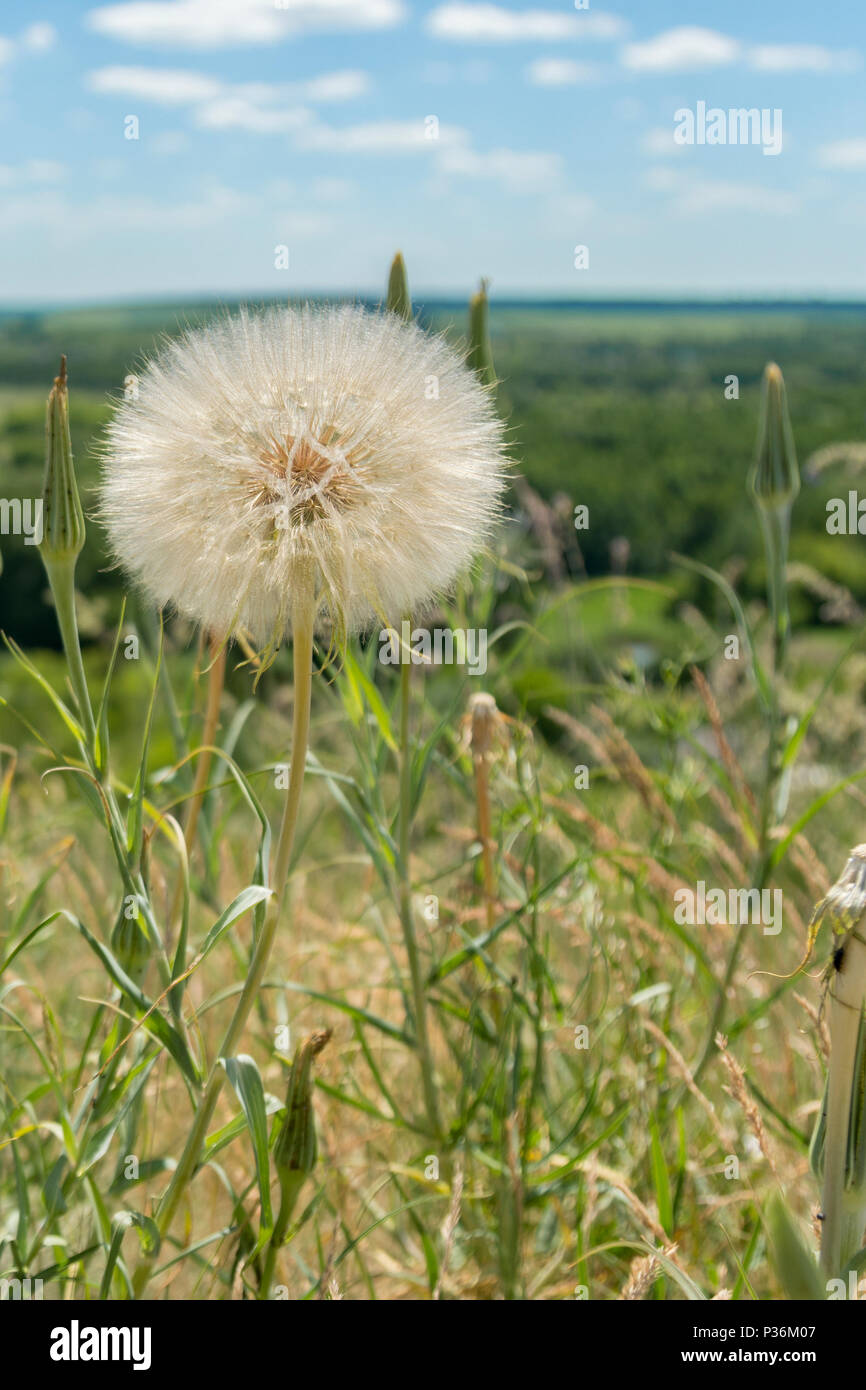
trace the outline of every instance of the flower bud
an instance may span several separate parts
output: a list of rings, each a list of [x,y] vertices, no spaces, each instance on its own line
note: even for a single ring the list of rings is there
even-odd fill
[[[800,491],[800,478],[787,404],[785,387],[781,369],[774,363],[769,363],[764,371],[761,412],[756,459],[749,475],[748,486],[759,507],[791,506]]]
[[[388,311],[395,313],[407,320],[412,319],[412,305],[409,291],[406,267],[402,253],[398,251],[394,257],[390,270],[388,285],[386,305]]]
[[[62,356],[59,374],[49,395],[46,416],[46,461],[42,505],[42,536],[40,548],[44,561],[74,561],[83,548],[85,541],[85,525],[74,468],[69,427],[66,357]]]
[[[466,363],[475,371],[483,385],[491,386],[496,384],[496,379],[489,333],[489,302],[487,292],[487,281],[482,279],[479,290],[471,297],[469,308],[469,350]]]
[[[320,1053],[331,1037],[331,1029],[309,1035],[297,1048],[291,1070],[283,1119],[274,1147],[274,1160],[281,1187],[283,1206],[290,1211],[305,1180],[314,1169],[317,1157],[317,1141],[314,1110],[312,1100],[312,1065],[314,1057]]]

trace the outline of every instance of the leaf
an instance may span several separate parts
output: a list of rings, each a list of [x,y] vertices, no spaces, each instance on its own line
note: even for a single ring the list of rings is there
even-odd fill
[[[160,616],[160,632],[154,674],[151,685],[150,696],[144,726],[137,774],[130,800],[130,806],[127,818],[127,848],[135,865],[140,865],[143,839],[143,804],[147,775],[147,765],[155,702],[163,651],[164,633],[162,618]]]
[[[109,758],[109,745],[108,712],[111,688],[118,660],[121,643],[123,639],[123,629],[126,607],[126,596],[123,595],[114,645],[104,681],[95,722],[95,736],[94,755],[97,768],[103,773],[107,770]]]
[[[143,1088],[156,1061],[156,1056],[152,1055],[136,1070],[137,1074],[131,1079],[127,1078],[125,1084],[119,1090],[124,1099],[122,1104],[116,1102],[110,1119],[100,1129],[90,1136],[84,1149],[78,1171],[79,1175],[83,1175],[101,1159],[107,1151],[118,1129]]]
[[[759,660],[753,634],[739,599],[732,587],[722,575],[708,566],[673,552],[671,556],[674,562],[701,575],[711,581],[720,591],[727,600],[744,635],[749,653],[752,670],[759,696],[766,710],[773,709],[773,693],[766,674]]]
[[[789,1299],[796,1300],[826,1300],[827,1290],[815,1260],[805,1244],[798,1225],[781,1195],[775,1192],[767,1204],[765,1222],[770,1239],[769,1246],[770,1261]]]
[[[381,695],[375,685],[369,678],[351,651],[347,647],[343,654],[343,668],[352,688],[354,707],[363,711],[362,693],[373,715],[383,740],[393,752],[399,751],[393,731],[390,716]]]
[[[15,958],[42,929],[57,919],[61,914],[59,910],[51,914],[40,922],[17,944],[0,964],[0,975],[2,975]]]
[[[119,1260],[123,1238],[130,1228],[135,1228],[139,1238],[142,1253],[149,1258],[155,1258],[160,1249],[160,1236],[158,1227],[153,1219],[137,1211],[123,1211],[114,1215],[113,1222],[115,1229],[113,1233],[99,1294],[100,1300],[106,1300],[110,1297],[112,1277]]]
[[[197,957],[199,961],[203,960],[216,945],[225,931],[251,908],[271,897],[273,890],[257,885],[251,885],[244,889],[222,913],[209,931]]]
[[[205,1143],[203,1162],[210,1162],[215,1155],[247,1130],[247,1122],[244,1114],[236,1117],[209,1136]],[[275,1097],[266,1095],[266,1113],[270,1116],[284,1109],[284,1103]]]
[[[47,696],[67,729],[80,745],[84,743],[84,731],[69,709],[56,693],[50,683],[29,660],[14,639],[3,633],[3,640],[15,658]]]
[[[669,1236],[673,1236],[674,1224],[673,1207],[669,1174],[661,1142],[656,1116],[650,1116],[651,1166],[660,1224]]]
[[[270,1160],[268,1140],[267,1109],[263,1085],[258,1068],[253,1058],[245,1054],[230,1058],[219,1058],[240,1101],[253,1143],[262,1213],[262,1227],[269,1232],[273,1229],[273,1218],[270,1194]]]
[[[138,986],[129,977],[108,948],[96,938],[74,915],[63,909],[62,914],[74,925],[94,951],[111,979],[128,997],[140,1012],[139,1023],[162,1044],[194,1086],[198,1086],[201,1080],[198,1070],[183,1038]]]

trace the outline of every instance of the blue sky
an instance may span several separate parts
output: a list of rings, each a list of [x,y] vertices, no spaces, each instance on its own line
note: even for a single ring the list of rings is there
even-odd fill
[[[393,249],[404,250],[415,294],[466,294],[482,274],[491,278],[495,295],[866,295],[866,11],[802,0],[728,0],[724,7],[699,0],[613,0],[576,10],[574,0],[422,3],[418,0],[148,0],[102,5],[70,0],[4,0],[0,32],[0,303],[316,291],[379,293]],[[767,156],[759,143],[676,144],[675,112],[706,108],[781,110],[782,153]],[[588,247],[588,269],[574,266],[577,245]]]

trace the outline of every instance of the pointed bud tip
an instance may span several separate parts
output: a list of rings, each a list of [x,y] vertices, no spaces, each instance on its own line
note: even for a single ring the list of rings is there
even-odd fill
[[[769,362],[764,369],[761,398],[761,415],[755,461],[749,476],[749,488],[759,507],[773,509],[790,507],[800,490],[800,477],[787,403],[787,398],[782,371],[776,362]]]
[[[48,396],[46,415],[46,457],[42,504],[42,536],[39,548],[46,565],[56,561],[73,562],[85,544],[85,527],[73,461],[69,424],[69,404],[66,367],[67,359],[62,355],[59,373]]]
[[[408,283],[408,277],[405,262],[402,253],[398,250],[393,258],[389,273],[386,303],[388,311],[395,313],[407,320],[412,318],[412,306]]]

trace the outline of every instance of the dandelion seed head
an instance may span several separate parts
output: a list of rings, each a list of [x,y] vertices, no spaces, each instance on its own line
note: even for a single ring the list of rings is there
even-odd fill
[[[242,313],[196,330],[171,343],[138,374],[136,393],[119,404],[104,447],[101,511],[116,559],[149,597],[221,635],[240,625],[260,644],[279,642],[289,627],[292,597],[311,575],[319,625],[345,633],[416,612],[450,589],[482,547],[499,515],[506,473],[502,430],[488,393],[450,345],[392,314],[371,313],[355,306],[305,307]]]

